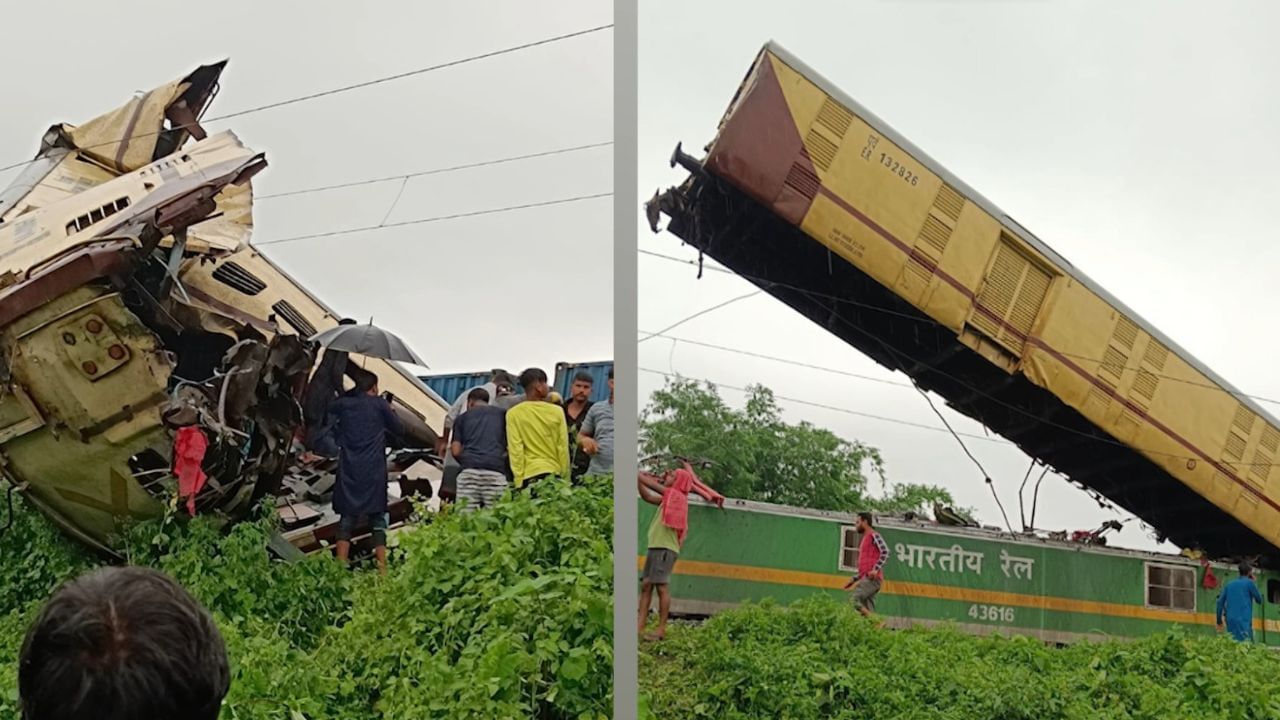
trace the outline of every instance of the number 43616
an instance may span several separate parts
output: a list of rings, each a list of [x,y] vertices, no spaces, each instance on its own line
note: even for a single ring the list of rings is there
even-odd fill
[[[968,614],[970,618],[982,621],[994,622],[1013,623],[1015,618],[1015,609],[1012,607],[974,604],[970,606]]]

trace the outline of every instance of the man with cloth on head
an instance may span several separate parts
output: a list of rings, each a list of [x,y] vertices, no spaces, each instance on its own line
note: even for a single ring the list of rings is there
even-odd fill
[[[331,410],[336,420],[335,434],[339,450],[339,466],[332,507],[340,516],[337,538],[337,557],[345,563],[349,558],[350,544],[355,528],[361,517],[369,517],[379,573],[386,574],[386,531],[389,523],[387,490],[388,478],[387,457],[388,435],[402,435],[403,428],[389,401],[378,394],[378,378],[372,372],[360,371],[354,389],[332,403]]]

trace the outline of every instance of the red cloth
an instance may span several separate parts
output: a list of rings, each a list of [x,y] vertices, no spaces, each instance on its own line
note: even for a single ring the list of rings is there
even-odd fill
[[[693,491],[696,492],[705,499],[718,505],[722,505],[725,499],[725,497],[704,484],[695,476],[693,482]]]
[[[207,476],[202,469],[201,465],[208,447],[208,440],[201,430],[194,426],[188,426],[180,429],[175,440],[174,453],[174,473],[178,479],[180,498],[185,498],[187,510],[191,516],[195,516],[195,499],[197,494],[207,481]]]
[[[684,469],[675,470],[674,480],[664,492],[661,505],[662,519],[664,524],[676,531],[678,542],[683,544],[688,527],[688,493],[693,489],[696,479],[692,472]]]
[[[872,530],[863,534],[860,544],[858,563],[858,569],[859,577],[869,576],[875,569],[881,558],[881,551],[874,539],[876,532]]]
[[[1204,569],[1203,587],[1207,589],[1214,589],[1219,585],[1216,577],[1213,573],[1208,560],[1203,558],[1199,561]]]

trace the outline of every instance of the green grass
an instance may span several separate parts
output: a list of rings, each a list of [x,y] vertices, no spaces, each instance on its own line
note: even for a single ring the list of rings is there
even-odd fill
[[[818,596],[784,609],[769,603],[749,605],[718,615],[699,625],[673,623],[664,642],[642,644],[640,663],[641,718],[795,718],[1013,720],[1168,718],[1280,718],[1280,658],[1262,647],[1237,644],[1223,637],[1187,636],[1177,630],[1135,641],[1079,644],[1057,650],[1028,637],[973,637],[948,628],[895,631],[880,629],[837,600]]]
[[[607,718],[612,708],[612,480],[605,477],[575,489],[559,481],[544,482],[536,500],[522,494],[482,513],[436,515],[430,522],[400,534],[388,577],[349,572],[328,556],[315,556],[294,565],[271,560],[264,548],[273,523],[267,519],[241,524],[225,534],[203,521],[147,523],[130,531],[130,562],[159,568],[176,578],[213,612],[232,656],[233,683],[221,717],[242,719],[397,718]],[[52,529],[42,517],[20,508],[13,529],[0,539],[0,720],[17,720],[16,662],[23,634],[35,610],[60,582],[96,565],[95,560]]]

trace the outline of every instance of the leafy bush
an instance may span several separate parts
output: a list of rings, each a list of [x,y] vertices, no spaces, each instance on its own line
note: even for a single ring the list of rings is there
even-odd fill
[[[574,718],[608,717],[612,704],[612,480],[604,477],[573,488],[560,481],[542,482],[536,500],[523,493],[481,513],[433,515],[427,523],[399,534],[388,577],[347,572],[332,558],[318,555],[293,564],[271,560],[264,549],[274,523],[268,518],[242,523],[225,534],[206,521],[179,522],[173,519],[141,524],[128,533],[129,561],[162,569],[187,587],[215,616],[231,655],[233,682],[222,717],[236,719],[495,717]],[[51,528],[32,510],[20,510],[14,528],[0,543],[0,720],[17,720],[16,661],[22,637],[38,605],[60,582],[92,567],[94,560]],[[16,558],[42,557],[24,568]]]
[[[847,440],[808,422],[786,423],[772,391],[761,385],[750,386],[743,409],[729,408],[713,384],[676,379],[653,393],[640,421],[641,455],[672,454],[711,460],[715,465],[699,472],[702,479],[728,497],[835,511],[871,510],[888,513],[931,511],[934,503],[955,504],[949,492],[939,486],[889,483],[879,450],[860,442]],[[871,492],[871,474],[879,479],[883,491],[878,497]]]
[[[1071,719],[1280,718],[1280,659],[1263,647],[1238,644],[1223,637],[1186,636],[1177,629],[1132,642],[1084,643],[1057,649],[1027,637],[973,637],[948,628],[893,631],[880,629],[840,601],[823,595],[784,608],[768,603],[749,605],[717,615],[701,625],[674,624],[663,642],[642,645],[640,669],[641,717],[748,718],[909,718],[1029,720]]]

